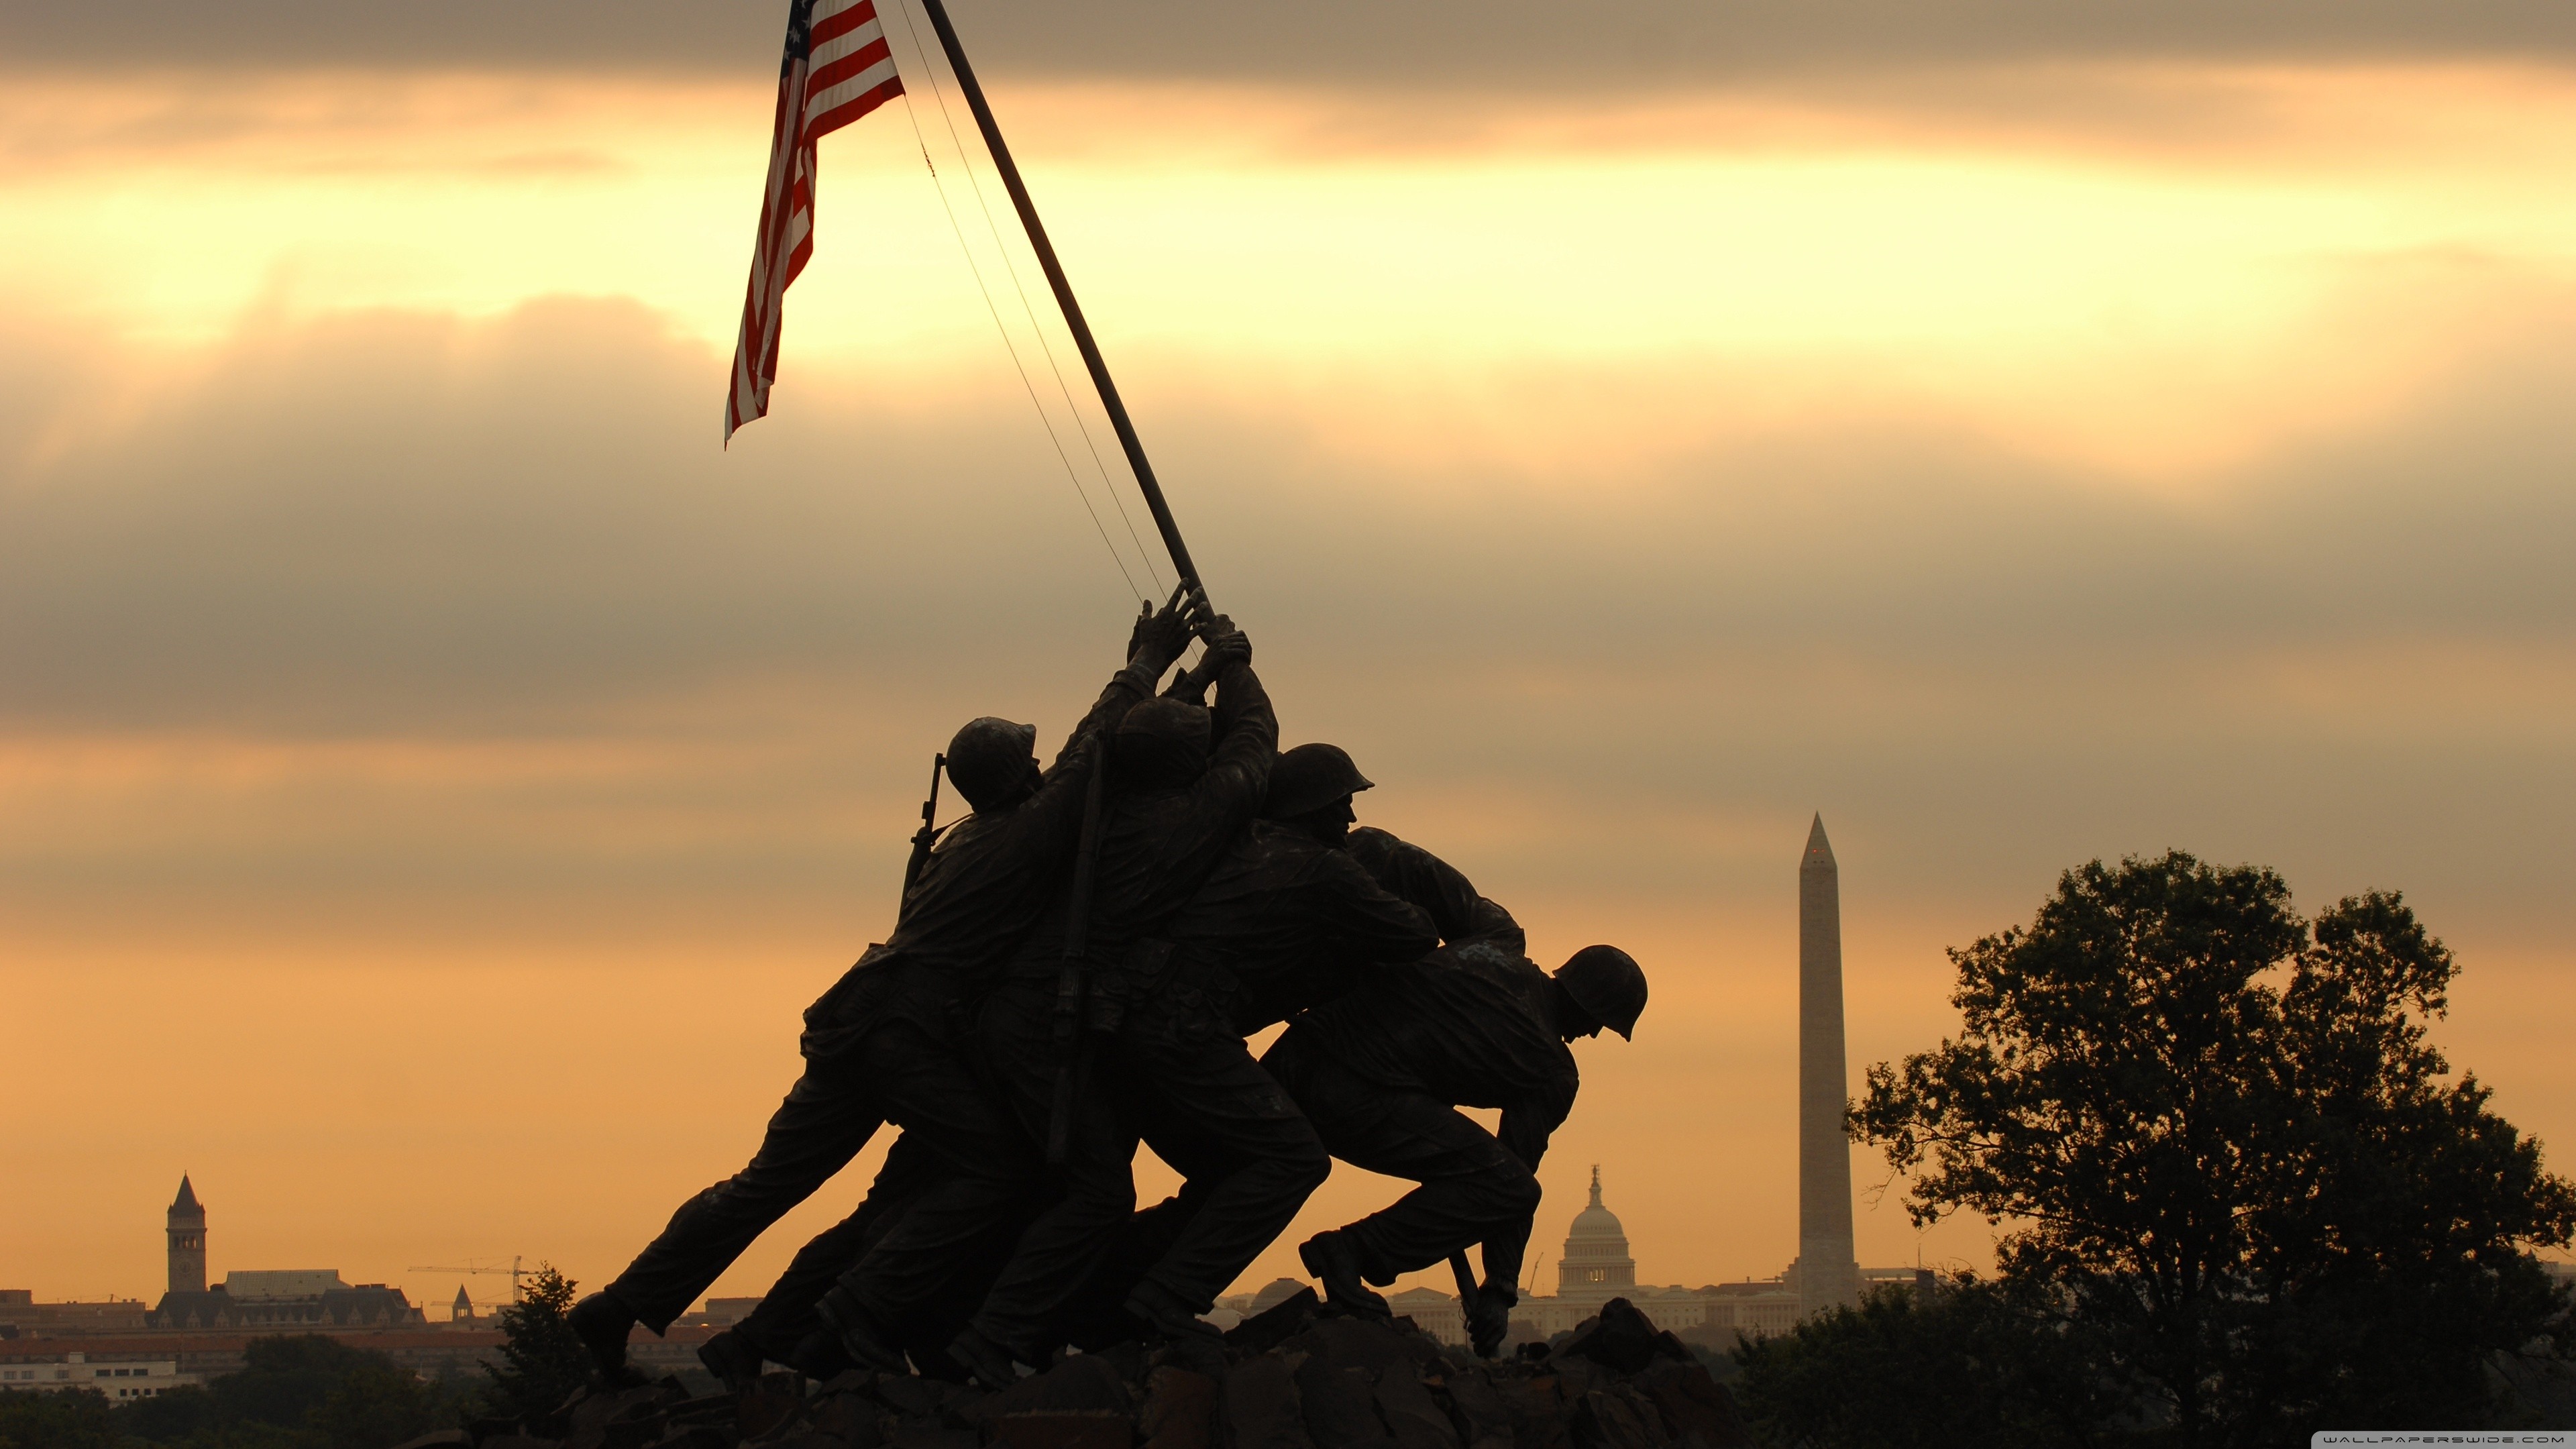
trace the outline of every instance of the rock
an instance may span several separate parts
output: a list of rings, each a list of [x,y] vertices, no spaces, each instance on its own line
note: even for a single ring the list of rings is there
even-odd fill
[[[1154,1368],[1147,1377],[1144,1405],[1138,1428],[1144,1449],[1212,1449],[1217,1393],[1217,1379],[1169,1364]]]
[[[394,1449],[467,1449],[475,1442],[467,1430],[459,1429],[450,1429],[428,1432],[405,1442]]]
[[[1398,1363],[1385,1369],[1375,1387],[1376,1408],[1392,1437],[1402,1449],[1460,1449],[1461,1442],[1455,1427],[1434,1399],[1412,1363]]]
[[[1280,1345],[1285,1349],[1324,1353],[1337,1365],[1362,1367],[1373,1379],[1394,1364],[1437,1366],[1446,1363],[1435,1340],[1383,1320],[1340,1314],[1325,1308],[1304,1330]]]
[[[957,1413],[968,1425],[980,1428],[1003,1416],[1047,1412],[1108,1412],[1130,1416],[1136,1406],[1114,1360],[1104,1355],[1074,1354],[1043,1372],[1023,1379],[1005,1391],[960,1405]]]
[[[1558,1392],[1558,1380],[1550,1374],[1526,1378],[1497,1378],[1492,1384],[1510,1419],[1514,1449],[1556,1449],[1570,1443],[1563,1401]]]
[[[1226,1346],[1240,1354],[1264,1354],[1301,1331],[1323,1310],[1314,1289],[1304,1288],[1222,1335]]]
[[[1641,1311],[1624,1298],[1613,1298],[1604,1304],[1598,1316],[1557,1352],[1557,1357],[1583,1357],[1623,1374],[1633,1375],[1642,1371],[1659,1357],[1682,1362],[1695,1362],[1687,1347],[1668,1332],[1657,1330]]]
[[[1750,1429],[1728,1391],[1710,1375],[1704,1365],[1694,1361],[1687,1364],[1660,1362],[1636,1379],[1634,1389],[1652,1402],[1677,1441],[1693,1449],[1744,1449],[1754,1443]]]
[[[731,1396],[731,1421],[737,1434],[743,1439],[755,1439],[777,1432],[802,1412],[805,1400],[805,1381],[802,1375],[790,1372],[764,1374],[739,1393]]]
[[[1135,1419],[1125,1412],[1106,1410],[1046,1410],[1005,1414],[991,1421],[990,1444],[996,1449],[1130,1449],[1135,1431]]]
[[[478,1445],[487,1440],[503,1436],[519,1434],[522,1430],[521,1421],[515,1418],[485,1417],[475,1419],[468,1424],[467,1432],[472,1442]]]
[[[845,1375],[835,1379],[806,1407],[806,1417],[815,1432],[858,1449],[873,1449],[884,1442],[884,1423],[889,1417],[881,1404],[857,1387],[840,1387],[849,1376]]]
[[[1380,1421],[1375,1405],[1373,1375],[1363,1368],[1336,1364],[1323,1355],[1308,1355],[1293,1373],[1307,1434],[1317,1446],[1392,1445],[1393,1440]]]
[[[881,1442],[872,1423],[867,1427],[864,1438],[853,1440],[828,1435],[809,1427],[794,1429],[780,1437],[767,1441],[763,1449],[877,1449]]]
[[[1305,1429],[1294,1374],[1295,1366],[1284,1358],[1266,1355],[1243,1360],[1227,1376],[1222,1389],[1222,1414],[1230,1449],[1315,1449]]]
[[[575,1396],[561,1412],[568,1419],[564,1441],[568,1449],[638,1449],[660,1437],[667,1424],[667,1403],[683,1396],[668,1393],[658,1384]]]
[[[712,1424],[685,1424],[673,1428],[653,1443],[652,1449],[729,1449],[738,1441],[730,1431]]]
[[[884,1442],[888,1449],[981,1449],[980,1437],[971,1431],[918,1425],[898,1426]]]
[[[738,1397],[731,1389],[707,1396],[685,1399],[665,1406],[671,1422],[684,1424],[707,1423],[732,1423],[738,1408]]]
[[[865,1391],[869,1397],[907,1423],[941,1423],[950,1400],[967,1396],[951,1393],[948,1386],[936,1381],[913,1377],[878,1374],[872,1377]]]
[[[1451,1402],[1466,1425],[1466,1449],[1514,1449],[1511,1418],[1485,1369],[1455,1369],[1446,1376],[1445,1387]]]
[[[562,1449],[562,1441],[514,1433],[509,1433],[486,1439],[480,1442],[478,1449]]]
[[[1659,1419],[1650,1420],[1627,1394],[1616,1390],[1596,1390],[1585,1395],[1573,1417],[1571,1436],[1576,1449],[1651,1449],[1665,1441]]]

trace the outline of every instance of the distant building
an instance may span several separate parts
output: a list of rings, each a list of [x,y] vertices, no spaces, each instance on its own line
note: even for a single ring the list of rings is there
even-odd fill
[[[144,1317],[145,1326],[162,1330],[303,1329],[406,1326],[426,1323],[425,1314],[399,1290],[384,1284],[347,1285],[336,1269],[231,1271],[223,1283],[208,1288],[206,1281],[206,1213],[186,1175],[167,1214],[169,1292]]]
[[[130,1331],[144,1327],[149,1306],[139,1300],[45,1303],[35,1303],[31,1289],[0,1289],[0,1341],[84,1333]]]
[[[171,1389],[204,1382],[203,1375],[181,1372],[176,1356],[103,1358],[79,1352],[38,1353],[31,1351],[13,1354],[9,1350],[17,1345],[0,1345],[0,1392],[43,1392],[92,1388],[113,1402],[157,1396]]]
[[[758,1297],[709,1297],[699,1310],[682,1314],[674,1322],[686,1326],[703,1326],[713,1328],[726,1328],[744,1321],[763,1300]]]
[[[1659,1328],[1708,1343],[1731,1343],[1736,1335],[1755,1337],[1784,1333],[1804,1316],[1796,1266],[1774,1279],[1700,1287],[1640,1285],[1623,1224],[1604,1204],[1599,1169],[1594,1167],[1590,1203],[1572,1220],[1559,1262],[1556,1295],[1525,1297],[1512,1312],[1515,1335],[1544,1340],[1574,1329],[1612,1298],[1625,1297]],[[1931,1276],[1921,1269],[1856,1269],[1864,1288],[1889,1283],[1914,1284]]]
[[[193,1191],[189,1177],[184,1173],[177,1195],[167,1211],[167,1293],[174,1294],[202,1293],[207,1290],[206,1213]]]
[[[1469,1342],[1464,1313],[1457,1297],[1426,1287],[1416,1287],[1387,1295],[1396,1316],[1412,1319],[1418,1329],[1444,1344],[1465,1347]]]
[[[1558,1298],[1565,1301],[1598,1304],[1613,1297],[1634,1296],[1636,1267],[1620,1220],[1603,1205],[1599,1165],[1592,1167],[1589,1205],[1574,1218],[1563,1246],[1558,1269]]]

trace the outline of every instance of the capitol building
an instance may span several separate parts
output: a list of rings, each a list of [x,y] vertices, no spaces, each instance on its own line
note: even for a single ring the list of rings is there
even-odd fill
[[[1660,1328],[1701,1336],[1762,1335],[1785,1331],[1799,1319],[1799,1301],[1795,1286],[1784,1279],[1699,1287],[1638,1285],[1629,1242],[1620,1219],[1604,1203],[1599,1167],[1593,1168],[1589,1203],[1573,1218],[1557,1261],[1555,1294],[1526,1296],[1514,1310],[1515,1325],[1543,1338],[1573,1329],[1612,1298],[1626,1298]]]
[[[1512,1312],[1512,1340],[1546,1339],[1575,1329],[1612,1298],[1626,1298],[1656,1325],[1688,1339],[1723,1347],[1739,1336],[1758,1337],[1785,1332],[1802,1319],[1797,1265],[1770,1279],[1693,1287],[1640,1285],[1624,1224],[1605,1203],[1599,1166],[1593,1168],[1588,1204],[1573,1217],[1556,1262],[1554,1295],[1525,1295]],[[1458,1299],[1431,1287],[1414,1287],[1386,1295],[1394,1311],[1444,1343],[1464,1346],[1468,1340]],[[1307,1287],[1301,1280],[1282,1278],[1257,1292],[1222,1298],[1210,1321],[1227,1329]],[[1933,1275],[1916,1268],[1862,1268],[1857,1271],[1862,1288],[1923,1286]]]

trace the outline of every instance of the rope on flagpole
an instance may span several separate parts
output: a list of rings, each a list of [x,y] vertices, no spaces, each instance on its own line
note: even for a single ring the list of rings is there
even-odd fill
[[[1038,320],[1010,251],[993,216],[971,158],[956,127],[937,71],[928,61],[907,0],[893,0],[905,21],[910,43],[933,90],[934,99],[984,219],[1067,408],[1076,423],[1099,477],[1158,591],[1163,587],[1150,550],[1143,544],[1121,494],[1108,472],[1079,405],[1075,402],[1043,325]]]
[[[1130,593],[1144,603],[1152,603],[1134,581],[1079,477],[1011,337],[967,241],[930,156],[907,91],[902,93],[907,117],[916,133],[916,142],[970,270],[1033,407],[1067,476],[1095,527]],[[1155,582],[1158,592],[1161,587],[1158,575]]]

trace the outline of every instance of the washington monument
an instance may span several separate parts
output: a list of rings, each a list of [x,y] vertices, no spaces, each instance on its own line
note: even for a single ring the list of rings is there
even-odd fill
[[[1800,960],[1799,1146],[1800,1226],[1798,1289],[1802,1319],[1830,1307],[1857,1304],[1859,1283],[1854,1246],[1849,1151],[1843,1121],[1847,1093],[1837,866],[1819,814],[1813,823],[1800,868],[1799,956]]]

